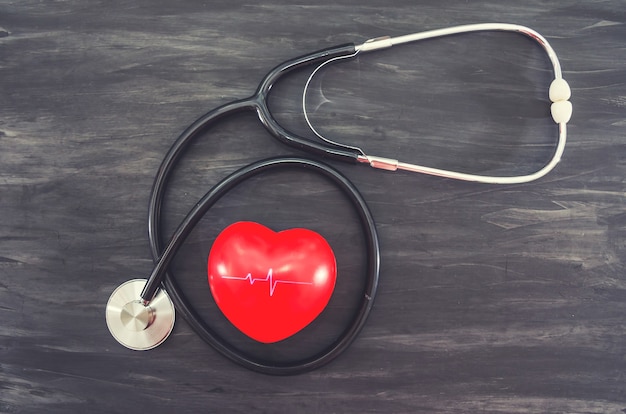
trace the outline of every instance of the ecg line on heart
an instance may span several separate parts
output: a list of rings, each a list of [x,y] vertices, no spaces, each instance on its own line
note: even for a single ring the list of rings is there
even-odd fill
[[[269,296],[273,296],[275,290],[278,283],[286,284],[305,285],[312,285],[312,282],[306,282],[286,280],[276,279],[274,277],[272,268],[270,268],[265,278],[253,278],[251,273],[248,273],[245,277],[241,277],[225,275],[221,276],[222,279],[234,280],[247,281],[252,285],[256,282],[269,282]]]

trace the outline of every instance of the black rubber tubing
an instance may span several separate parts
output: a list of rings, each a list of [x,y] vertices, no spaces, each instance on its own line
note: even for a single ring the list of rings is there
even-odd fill
[[[171,272],[164,273],[163,285],[170,296],[177,310],[202,339],[230,360],[248,369],[270,375],[294,375],[319,368],[337,357],[352,343],[362,328],[372,308],[378,284],[380,259],[378,236],[373,218],[364,200],[354,185],[338,171],[323,163],[305,158],[291,157],[280,157],[260,161],[244,167],[228,176],[211,189],[196,205],[183,220],[160,257],[157,264],[164,271],[195,226],[206,213],[218,200],[243,181],[264,172],[278,169],[299,168],[318,173],[329,179],[347,196],[357,213],[365,236],[366,246],[367,267],[362,300],[349,325],[333,343],[321,352],[311,357],[295,361],[277,364],[255,358],[240,351],[217,334],[197,313],[189,304]],[[160,236],[160,226],[156,226],[155,238]]]
[[[140,297],[148,303],[162,284],[165,288],[178,311],[204,340],[229,359],[249,369],[271,375],[291,375],[313,370],[331,361],[347,348],[360,332],[372,307],[378,284],[380,260],[379,242],[374,222],[366,203],[352,183],[339,172],[320,162],[298,157],[276,158],[257,162],[242,168],[224,179],[206,194],[188,214],[165,247],[161,233],[161,213],[165,191],[170,177],[188,144],[220,119],[247,110],[255,110],[260,121],[269,133],[286,144],[308,152],[343,161],[356,162],[359,153],[348,150],[344,147],[307,140],[282,128],[272,116],[266,101],[272,86],[282,75],[300,67],[340,56],[347,56],[354,53],[354,45],[348,44],[322,50],[284,62],[273,69],[265,76],[252,97],[225,104],[205,114],[187,128],[173,144],[163,160],[155,178],[150,199],[148,223],[150,245],[155,267]],[[337,340],[322,352],[309,358],[282,364],[272,364],[244,354],[215,333],[189,304],[171,273],[167,273],[167,267],[193,228],[210,207],[225,194],[242,181],[269,169],[282,168],[286,166],[306,168],[324,175],[336,184],[348,196],[359,216],[366,240],[367,260],[367,277],[361,306],[355,314],[351,324],[346,328]]]

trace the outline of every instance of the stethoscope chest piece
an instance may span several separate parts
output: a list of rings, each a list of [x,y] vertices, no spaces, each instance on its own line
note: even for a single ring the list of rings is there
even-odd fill
[[[138,299],[147,281],[143,279],[133,279],[122,284],[112,293],[106,307],[106,322],[109,330],[118,342],[130,349],[137,350],[148,350],[156,347],[166,340],[173,328],[175,317],[175,307],[165,290],[161,289],[149,304],[145,305]]]

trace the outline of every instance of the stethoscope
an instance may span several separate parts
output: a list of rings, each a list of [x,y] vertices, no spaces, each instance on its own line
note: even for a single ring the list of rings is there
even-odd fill
[[[375,224],[365,201],[353,184],[337,170],[318,161],[297,157],[282,157],[263,160],[244,167],[228,176],[213,187],[188,214],[165,245],[162,240],[160,227],[164,193],[169,179],[187,146],[197,137],[222,118],[244,111],[254,111],[267,131],[281,141],[295,148],[335,160],[369,165],[375,168],[392,171],[402,170],[467,181],[497,184],[510,184],[530,182],[544,176],[553,169],[560,160],[566,143],[566,125],[571,116],[570,88],[562,76],[560,64],[556,54],[545,38],[535,31],[524,26],[500,23],[485,23],[460,26],[395,37],[382,37],[369,40],[359,45],[347,44],[328,48],[286,61],[275,67],[265,76],[252,96],[225,104],[203,115],[185,130],[170,148],[156,174],[149,203],[149,239],[155,266],[148,279],[135,279],[122,284],[112,294],[106,306],[106,319],[109,330],[117,341],[128,348],[136,350],[152,349],[166,340],[173,328],[176,310],[182,315],[203,340],[229,359],[249,369],[267,374],[282,375],[296,374],[317,368],[333,360],[351,344],[362,328],[372,308],[379,280],[380,250]],[[361,54],[405,43],[449,35],[480,31],[502,31],[520,33],[537,42],[547,54],[552,65],[554,77],[549,90],[552,117],[558,125],[558,140],[550,161],[535,173],[518,176],[491,176],[470,174],[422,166],[367,154],[360,148],[338,143],[321,135],[309,121],[305,97],[313,77],[326,65]],[[294,168],[308,171],[326,177],[345,194],[359,219],[366,243],[367,264],[361,304],[355,311],[350,323],[333,343],[318,354],[299,360],[279,364],[254,357],[238,349],[215,332],[191,307],[167,267],[194,227],[212,206],[228,192],[247,179],[268,171]],[[272,115],[267,103],[271,88],[282,76],[296,69],[313,64],[318,65],[306,82],[302,101],[303,111],[307,124],[320,140],[314,141],[300,136],[282,127]]]

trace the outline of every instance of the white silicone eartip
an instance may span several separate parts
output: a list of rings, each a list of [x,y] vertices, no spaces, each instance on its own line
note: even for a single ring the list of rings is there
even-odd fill
[[[554,120],[557,124],[563,123],[567,123],[570,119],[572,114],[572,103],[566,100],[562,101],[554,102],[551,106],[551,113]]]
[[[549,91],[549,97],[552,102],[567,101],[571,96],[571,90],[567,82],[563,78],[558,78],[553,81],[550,86]]]

